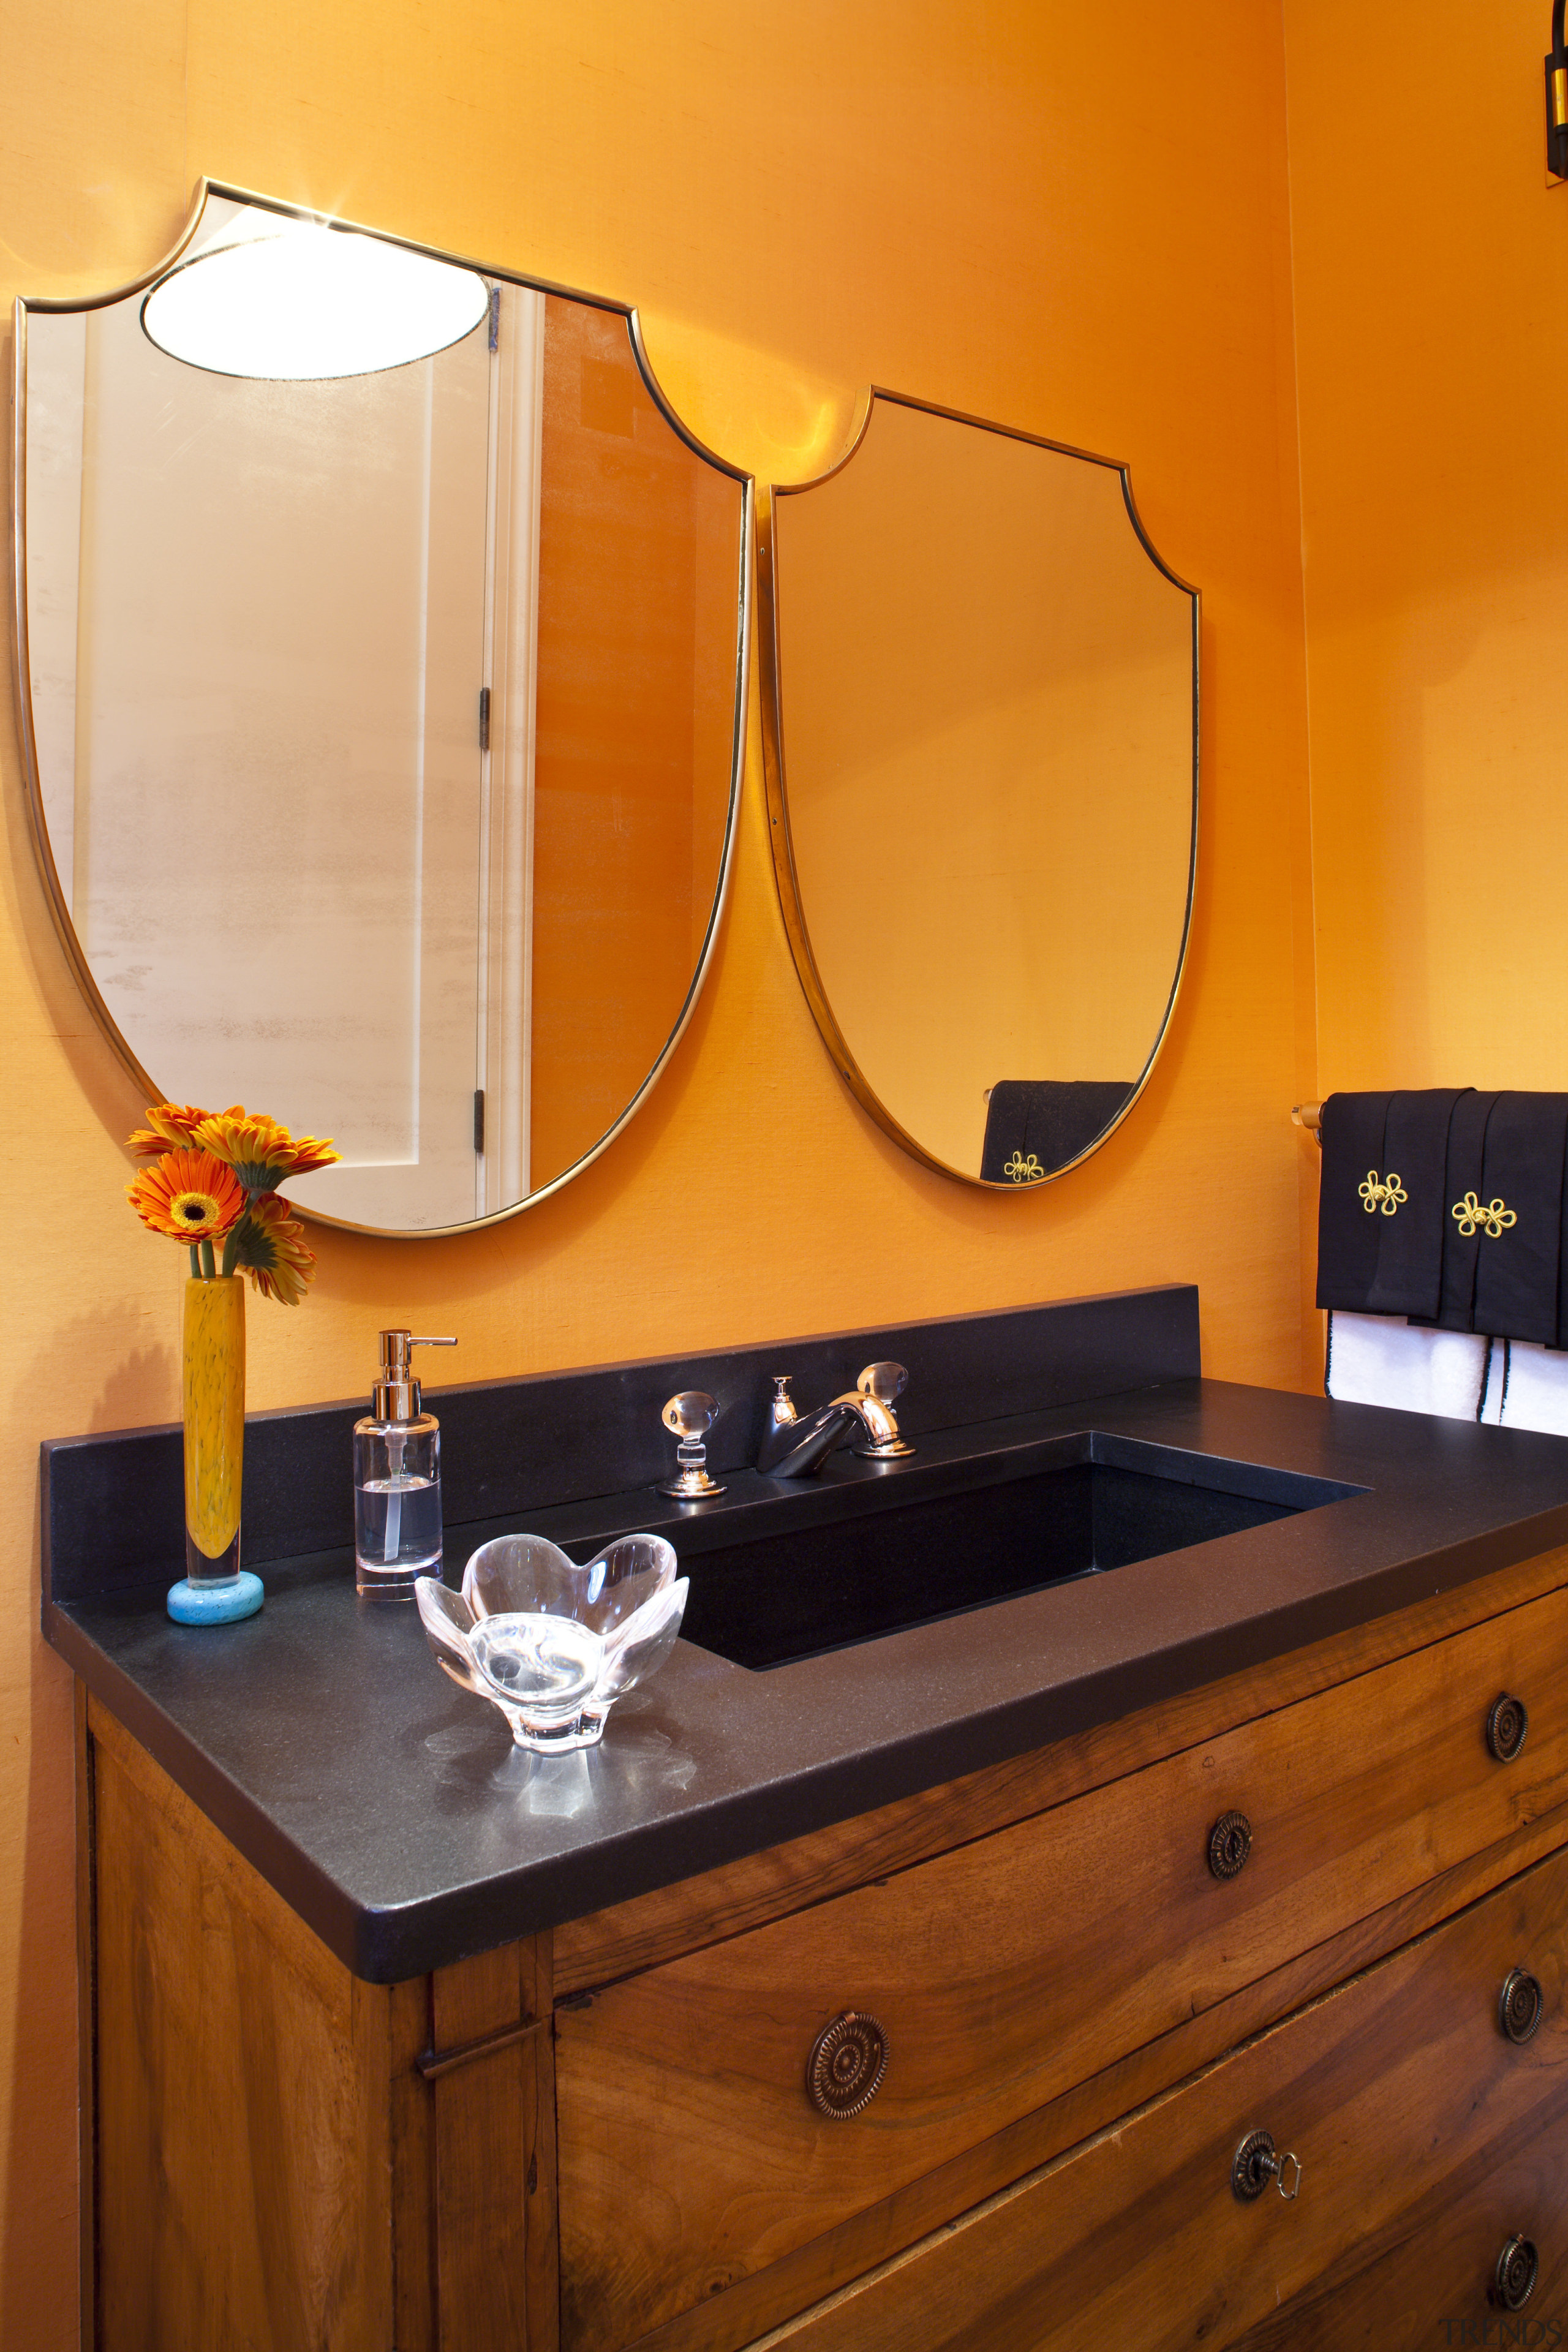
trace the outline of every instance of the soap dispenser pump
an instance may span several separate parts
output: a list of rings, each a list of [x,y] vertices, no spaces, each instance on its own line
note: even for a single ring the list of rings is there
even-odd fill
[[[400,1328],[380,1333],[380,1375],[373,1391],[372,1412],[354,1425],[353,1444],[356,1590],[364,1598],[412,1599],[416,1577],[442,1574],[442,1541],[438,1422],[423,1408],[419,1381],[410,1372],[409,1352],[414,1346],[456,1346],[455,1338],[420,1338]]]

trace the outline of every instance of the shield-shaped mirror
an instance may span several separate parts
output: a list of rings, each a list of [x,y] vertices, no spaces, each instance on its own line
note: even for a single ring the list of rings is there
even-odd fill
[[[237,190],[205,185],[175,255],[136,287],[88,303],[17,305],[15,478],[17,657],[32,813],[58,927],[89,1001],[149,1100],[248,1105],[339,1144],[342,1162],[289,1185],[289,1198],[328,1220],[390,1233],[444,1231],[529,1206],[595,1160],[648,1094],[691,1010],[715,940],[732,837],[743,736],[750,480],[685,431],[653,381],[631,309],[313,218]]]
[[[874,393],[850,455],[817,482],[775,489],[760,540],[771,835],[784,919],[803,985],[836,1064],[863,1106],[908,1151],[942,1172],[1006,1191],[1026,1190],[1065,1171],[1101,1144],[1137,1100],[1166,1032],[1185,955],[1196,856],[1198,595],[1157,556],[1137,517],[1126,469],[1108,460],[885,393]]]

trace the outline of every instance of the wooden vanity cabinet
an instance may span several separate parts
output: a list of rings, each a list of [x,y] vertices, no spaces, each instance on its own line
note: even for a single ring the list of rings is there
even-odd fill
[[[1552,1554],[1088,1734],[392,1989],[353,1980],[95,1700],[82,1710],[89,2318],[100,2347],[350,2347],[414,2352],[737,2352],[760,2338],[816,2352],[983,2352],[1078,2346],[1418,2346],[1481,2327],[1505,2243],[1533,2247],[1532,2315],[1568,2324],[1568,1553]],[[806,2067],[818,2036],[848,2013],[886,2067],[859,2113],[836,2117],[812,2105]],[[1246,2200],[1232,2189],[1237,2148],[1261,2130],[1300,2163]]]

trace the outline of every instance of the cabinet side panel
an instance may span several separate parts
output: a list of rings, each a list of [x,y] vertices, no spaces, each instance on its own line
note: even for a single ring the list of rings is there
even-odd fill
[[[525,2142],[528,2210],[527,2253],[530,2324],[529,2352],[560,2352],[560,2264],[557,2189],[558,2164],[554,2028],[552,2017],[533,2042],[530,2110]],[[548,2013],[549,1988],[547,1972],[541,1982]]]
[[[392,2335],[387,1994],[356,1982],[112,1719],[94,1705],[100,2352],[386,2352]]]
[[[543,1935],[438,1969],[433,1976],[433,2053],[440,2352],[553,2352],[559,2337],[555,2216],[554,2082],[549,1937]]]
[[[89,1721],[86,1686],[79,1680],[74,1685],[76,1882],[79,2054],[79,2352],[96,2352],[99,2337],[97,2309],[97,2132],[96,1965],[93,1801],[94,1745]]]
[[[418,2067],[431,2042],[431,1979],[424,1977],[391,1988],[391,2108],[395,2352],[437,2352],[438,2336],[436,2305],[435,2093]]]

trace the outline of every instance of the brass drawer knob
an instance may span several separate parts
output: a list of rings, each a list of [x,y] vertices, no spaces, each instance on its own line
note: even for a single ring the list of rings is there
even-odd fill
[[[1505,1978],[1500,1993],[1499,2014],[1501,2032],[1515,2044],[1523,2044],[1530,2041],[1541,2024],[1544,2005],[1542,1988],[1531,1973],[1521,1968],[1514,1968]]]
[[[1249,1855],[1252,1833],[1248,1818],[1238,1811],[1225,1813],[1214,1825],[1209,1835],[1207,1853],[1208,1865],[1215,1880],[1232,1880],[1240,1873]]]
[[[807,2062],[805,2081],[808,2095],[818,2112],[831,2119],[847,2119],[860,2113],[875,2095],[883,2079],[889,2054],[888,2038],[880,2023],[869,2015],[850,2011],[840,2014],[816,2036]]]
[[[1272,2179],[1284,2201],[1294,2201],[1300,2192],[1302,2170],[1299,2158],[1291,2151],[1280,2156],[1271,2133],[1261,2129],[1249,2133],[1237,2147],[1233,2161],[1231,2183],[1235,2196],[1242,2201],[1253,2201],[1261,2196]],[[1286,2187],[1286,2167],[1294,2168],[1291,2186]]]
[[[1495,1701],[1486,1719],[1486,1741],[1491,1755],[1500,1762],[1508,1763],[1517,1759],[1525,1743],[1530,1720],[1524,1701],[1505,1694]]]
[[[1506,2242],[1498,2257],[1490,2299],[1509,2312],[1520,2311],[1529,2300],[1536,2285],[1539,2265],[1537,2250],[1531,2242],[1521,2236],[1514,2236]]]

